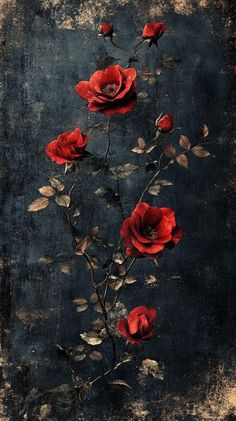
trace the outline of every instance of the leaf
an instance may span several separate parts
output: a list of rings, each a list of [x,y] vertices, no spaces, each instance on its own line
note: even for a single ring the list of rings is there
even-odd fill
[[[201,129],[201,134],[203,138],[206,138],[209,134],[209,130],[207,125],[205,124],[204,124]]]
[[[95,192],[96,195],[101,198],[106,197],[104,196],[108,193],[108,189],[106,187],[102,186],[98,188]]]
[[[181,166],[187,169],[188,169],[188,159],[186,155],[185,154],[181,154],[176,157],[176,162]]]
[[[94,361],[98,361],[102,360],[102,354],[100,352],[93,350],[95,351],[93,351],[89,354],[89,358]]]
[[[92,304],[96,304],[98,302],[98,298],[96,293],[92,293],[90,297],[89,298],[89,302]]]
[[[138,144],[140,148],[144,149],[146,144],[144,138],[139,137],[138,140]]]
[[[75,252],[76,255],[83,255],[91,243],[90,239],[88,237],[84,237],[86,238],[82,239],[76,247]]]
[[[87,333],[88,332],[83,332],[85,333],[80,334],[80,337],[88,344],[94,346],[98,345],[102,343],[102,339],[98,337],[96,337],[95,333],[91,332]]]
[[[120,379],[117,379],[111,382],[108,383],[112,386],[117,386],[126,387],[130,389],[132,389],[125,381]]]
[[[37,259],[37,263],[39,264],[43,264],[48,265],[46,264],[50,264],[55,260],[50,256],[43,256],[45,257],[41,257]]]
[[[120,265],[120,264],[124,263],[124,259],[125,260],[122,254],[121,253],[117,253],[115,254],[114,254],[113,258],[114,262]]]
[[[109,170],[108,174],[110,178],[116,179],[120,178],[122,179],[127,177],[133,174],[138,168],[139,167],[130,163],[125,163],[127,164],[123,164],[116,167],[111,167]]]
[[[189,150],[191,147],[191,143],[187,136],[181,135],[179,141],[179,145],[184,149]]]
[[[38,189],[39,191],[43,196],[50,197],[54,196],[56,192],[54,188],[50,186],[44,186]]]
[[[158,77],[161,73],[162,69],[160,67],[156,69],[156,73]]]
[[[160,185],[155,184],[151,186],[150,186],[148,190],[149,194],[153,195],[158,196],[159,193],[161,188]]]
[[[91,271],[91,267],[94,269],[98,269],[101,264],[99,260],[95,257],[91,257],[90,255],[90,263],[88,262],[86,262],[86,267],[89,271],[89,268]]]
[[[137,96],[139,100],[143,102],[144,103],[150,103],[151,100],[147,92],[141,91],[143,92],[139,92]]]
[[[111,277],[110,276],[109,285],[114,291],[118,291],[121,287],[123,284],[123,280],[119,279],[120,278],[115,277],[115,279],[111,279],[113,278]]]
[[[133,153],[142,154],[145,152],[144,149],[143,149],[139,147],[135,147],[131,150]]]
[[[161,186],[170,186],[174,184],[170,181],[165,179],[158,179],[160,180],[156,180],[155,184],[159,184]]]
[[[160,363],[155,360],[150,359],[146,358],[148,359],[143,360],[141,365],[140,365],[139,369],[142,375],[145,376],[150,375],[157,379],[162,380],[164,380],[164,367],[163,363]]]
[[[156,77],[154,76],[152,76],[148,78],[148,83],[150,86],[154,86],[156,83]]]
[[[98,226],[94,226],[96,227],[92,228],[91,233],[92,238],[96,238],[97,235],[99,231],[99,227]]]
[[[83,304],[85,305],[81,305],[76,308],[77,313],[78,312],[82,312],[84,311],[88,308],[88,304]]]
[[[147,145],[145,152],[148,154],[152,152],[152,150],[157,146],[155,145],[149,145],[148,147]]]
[[[132,284],[136,283],[137,282],[137,278],[136,280],[133,276],[127,276],[125,279],[125,284],[129,285]]]
[[[80,210],[77,208],[74,213],[73,216],[73,218],[76,218],[80,216]]]
[[[77,298],[73,300],[73,303],[78,306],[84,305],[87,304],[87,300],[84,298]]]
[[[201,146],[196,146],[192,148],[192,150],[193,154],[199,158],[204,158],[210,155],[210,153],[205,149]]]
[[[69,275],[70,275],[71,271],[71,264],[68,262],[59,262],[59,270],[63,273]]]
[[[67,207],[67,209],[70,205],[70,197],[67,195],[60,195],[62,196],[57,196],[55,199],[56,203],[60,206]]]
[[[40,197],[32,202],[28,207],[28,211],[31,212],[37,212],[44,209],[48,206],[49,202],[49,199],[45,197]]]
[[[163,145],[163,152],[166,157],[171,158],[171,159],[176,157],[176,148],[171,144],[167,143]]]
[[[51,186],[57,190],[58,191],[63,191],[64,189],[64,184],[55,178],[54,177],[50,177],[49,181],[50,181]]]
[[[152,285],[157,283],[158,281],[155,275],[150,275],[146,277],[146,284],[148,285]]]
[[[74,358],[75,361],[79,361],[79,362],[83,361],[86,357],[86,354],[78,354],[80,355],[76,355]]]

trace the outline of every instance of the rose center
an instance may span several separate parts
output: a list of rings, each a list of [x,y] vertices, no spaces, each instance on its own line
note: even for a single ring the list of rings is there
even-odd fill
[[[149,226],[147,227],[146,227],[144,231],[144,235],[148,238],[153,239],[153,240],[157,238],[157,233],[155,229],[150,226]]]
[[[103,92],[108,95],[110,96],[114,96],[116,94],[117,90],[117,85],[115,84],[110,84],[106,85],[103,89]]]

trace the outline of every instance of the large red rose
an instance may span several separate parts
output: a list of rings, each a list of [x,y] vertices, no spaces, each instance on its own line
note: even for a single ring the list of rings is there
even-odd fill
[[[164,22],[147,22],[143,30],[143,35],[142,35],[144,39],[147,39],[155,41],[159,39],[166,31],[167,33],[167,28]]]
[[[157,128],[164,133],[166,133],[170,132],[173,128],[173,116],[170,114],[166,114],[160,117],[160,118],[156,120],[156,124],[155,122]]]
[[[82,134],[79,128],[77,128],[71,132],[65,132],[59,135],[57,139],[49,143],[45,149],[46,155],[58,164],[63,164],[70,163],[74,160],[81,158],[86,154],[85,149],[86,145],[89,140],[89,136]]]
[[[156,310],[152,308],[148,308],[145,306],[140,306],[133,309],[129,314],[127,319],[121,318],[118,322],[117,329],[119,333],[127,339],[127,341],[133,344],[141,345],[140,340],[146,340],[150,339],[153,335],[154,326],[154,322],[156,318]]]
[[[133,257],[140,257],[157,258],[165,248],[170,248],[179,243],[183,235],[183,230],[177,227],[174,212],[173,210],[165,207],[161,208],[149,206],[146,202],[142,202],[137,205],[130,218],[125,219],[120,234],[124,238],[126,249],[126,255]]]
[[[90,111],[98,111],[110,116],[119,113],[123,114],[132,110],[136,104],[136,88],[137,86],[135,80],[137,76],[136,69],[132,68],[123,69],[119,64],[114,66],[109,66],[105,71],[100,70],[93,73],[89,81],[82,81],[77,84],[75,88],[76,92],[84,99],[88,102],[88,107]]]

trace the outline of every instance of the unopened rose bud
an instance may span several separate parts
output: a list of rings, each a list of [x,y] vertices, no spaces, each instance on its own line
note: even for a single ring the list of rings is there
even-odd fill
[[[170,132],[173,128],[173,118],[171,114],[166,114],[160,117],[156,120],[155,124],[158,130],[164,133],[166,133]]]
[[[109,23],[103,23],[99,25],[99,31],[102,36],[107,37],[111,37],[113,34],[113,25]]]
[[[144,40],[149,40],[151,45],[152,42],[156,43],[159,38],[166,32],[167,32],[167,28],[164,22],[147,22],[143,30],[142,36]]]

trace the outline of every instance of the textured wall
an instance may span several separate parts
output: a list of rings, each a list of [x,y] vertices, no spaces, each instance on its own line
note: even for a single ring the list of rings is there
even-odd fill
[[[92,1],[58,0],[6,0],[0,2],[2,27],[1,50],[3,72],[1,90],[2,99],[1,160],[1,295],[2,393],[1,419],[18,421],[22,419],[81,420],[229,420],[234,419],[236,398],[233,380],[233,335],[234,307],[233,292],[235,268],[235,238],[232,233],[235,226],[235,183],[232,126],[233,93],[232,88],[233,56],[233,38],[230,16],[234,13],[227,4],[185,1],[170,2],[123,0],[119,1],[101,0]],[[194,144],[198,141],[199,127],[206,122],[208,126],[211,157],[204,160],[191,159],[189,171],[176,166],[167,171],[173,186],[163,190],[157,198],[150,196],[149,203],[172,207],[176,210],[179,223],[185,230],[185,237],[180,246],[161,258],[159,270],[143,259],[133,270],[139,282],[123,292],[121,301],[129,310],[135,303],[157,307],[158,317],[155,339],[136,351],[134,363],[119,370],[119,377],[127,380],[133,390],[111,390],[105,385],[84,403],[75,402],[65,386],[59,392],[52,389],[63,384],[71,385],[71,368],[84,378],[100,368],[94,362],[76,363],[69,361],[58,352],[56,343],[71,348],[82,342],[78,335],[86,329],[90,313],[76,313],[72,299],[90,294],[89,275],[81,259],[74,260],[69,274],[64,273],[57,262],[47,266],[38,264],[37,259],[46,255],[55,257],[59,253],[72,254],[71,239],[63,227],[63,210],[55,205],[36,215],[27,213],[27,205],[37,197],[37,188],[46,184],[49,174],[62,172],[44,156],[44,146],[60,133],[78,126],[84,129],[105,121],[104,116],[90,113],[73,90],[79,80],[86,80],[107,56],[126,66],[128,54],[97,37],[96,24],[105,17],[118,29],[116,41],[130,50],[135,45],[138,32],[148,18],[156,18],[161,15],[170,30],[160,43],[160,50],[152,49],[140,57],[139,69],[147,65],[154,73],[165,55],[174,58],[170,66],[163,70],[153,87],[140,79],[137,90],[149,92],[150,104],[139,104],[133,112],[113,119],[111,163],[130,162],[140,165],[142,158],[129,152],[140,136],[151,140],[154,129],[148,120],[156,118],[163,109],[174,114],[176,123]],[[81,226],[85,233],[92,226],[98,225],[105,238],[117,238],[121,222],[120,208],[113,206],[107,208],[104,200],[98,200],[93,192],[104,183],[114,189],[114,182],[99,175],[91,180],[84,176],[76,193],[80,199]],[[124,210],[128,216],[150,176],[141,170],[139,174],[121,181],[121,194],[124,199]],[[164,363],[164,380],[138,376],[137,368],[142,360],[148,357]],[[91,151],[102,156],[106,147],[106,133],[98,131],[92,133]],[[52,404],[52,412],[49,418],[37,418],[42,404]],[[159,281],[155,286],[146,286],[145,276],[155,273]],[[125,349],[124,341],[117,338],[120,353]]]

